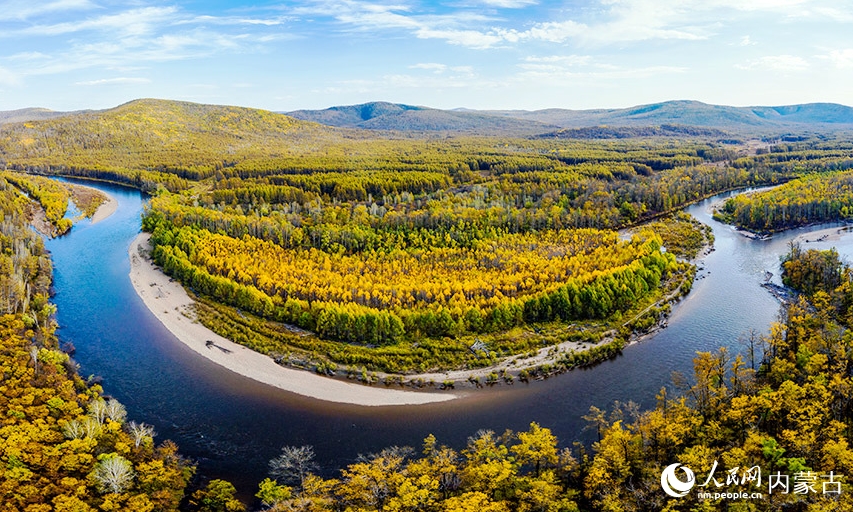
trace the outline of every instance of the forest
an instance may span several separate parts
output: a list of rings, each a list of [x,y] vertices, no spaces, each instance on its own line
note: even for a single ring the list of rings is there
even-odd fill
[[[154,261],[199,297],[196,318],[215,331],[287,364],[330,374],[377,372],[404,374],[455,368],[481,368],[504,358],[573,339],[601,343],[597,357],[611,356],[636,332],[651,327],[690,286],[694,269],[678,251],[703,239],[702,228],[687,222],[659,222],[623,241],[615,231],[659,219],[700,198],[739,187],[776,184],[850,166],[852,152],[845,141],[819,137],[793,142],[769,141],[752,153],[737,139],[715,130],[673,134],[665,130],[636,131],[629,139],[572,139],[569,135],[522,137],[445,136],[332,128],[264,111],[143,99],[103,112],[4,126],[0,154],[5,169],[110,180],[135,186],[152,194],[142,227],[151,234]],[[659,315],[641,315],[651,306]]]
[[[834,254],[792,248],[783,265],[785,283],[801,294],[767,336],[744,339],[744,356],[721,350],[696,354],[693,375],[676,375],[650,411],[619,403],[609,411],[593,408],[585,418],[598,439],[590,446],[568,444],[534,422],[526,432],[474,432],[465,447],[449,448],[430,435],[419,449],[393,446],[341,468],[317,468],[310,447],[287,446],[270,463],[270,478],[259,483],[255,503],[241,503],[229,482],[193,480],[194,466],[168,441],[157,443],[153,427],[129,420],[123,406],[76,373],[72,347],[59,347],[49,294],[51,267],[40,238],[28,228],[36,202],[60,234],[73,191],[33,174],[77,176],[129,184],[152,194],[142,227],[151,233],[153,258],[198,297],[197,318],[215,330],[283,362],[325,373],[381,371],[406,374],[437,368],[477,367],[569,339],[584,339],[594,346],[587,353],[562,355],[554,364],[568,370],[617,353],[632,331],[647,328],[671,301],[689,291],[694,269],[689,260],[710,242],[707,229],[676,213],[683,205],[728,189],[786,183],[777,189],[790,198],[789,218],[807,218],[844,201],[845,171],[853,167],[853,145],[830,137],[767,141],[757,152],[713,132],[662,138],[655,129],[631,138],[575,140],[568,136],[521,138],[411,136],[326,128],[264,111],[145,100],[104,112],[0,127],[0,157],[5,169],[0,185],[1,338],[0,511],[238,511],[247,509],[363,511],[782,510],[852,510],[848,479],[853,472],[851,391],[853,271]],[[733,479],[766,495],[761,501],[702,499],[697,492],[671,499],[661,489],[661,472],[676,461],[692,468],[712,486]],[[774,201],[728,207],[721,214],[763,222],[762,230],[784,228],[766,220]],[[770,474],[785,475],[796,484],[784,489],[765,487]],[[830,202],[830,206],[809,208],[803,199]],[[759,467],[766,480],[746,479]],[[84,213],[98,208],[76,205]]]
[[[30,230],[27,215],[29,203],[8,181],[0,178],[0,209],[4,219],[0,226],[0,305],[2,312],[0,319],[0,409],[2,416],[0,423],[0,510],[7,511],[166,511],[177,510],[195,467],[181,456],[172,442],[155,443],[155,430],[149,425],[128,420],[126,411],[120,403],[106,396],[99,385],[85,382],[77,373],[76,365],[69,355],[73,347],[61,347],[56,337],[55,308],[49,301],[52,267],[41,237]]]
[[[795,179],[771,190],[739,195],[728,200],[715,216],[719,221],[731,223],[741,228],[760,233],[770,233],[821,222],[849,220],[853,215],[853,198],[851,192],[853,161],[850,157],[852,152],[849,144],[839,140],[831,142],[808,140],[777,145],[755,159],[777,168],[786,166],[795,172]]]
[[[744,355],[733,355],[724,349],[696,354],[692,375],[673,375],[673,386],[661,388],[655,408],[643,412],[632,403],[615,404],[609,412],[593,406],[584,418],[599,439],[589,448],[581,444],[563,448],[549,430],[533,423],[525,433],[478,431],[461,451],[440,445],[434,437],[427,437],[419,453],[411,448],[391,447],[348,466],[335,478],[321,478],[309,447],[285,447],[280,456],[270,461],[270,478],[261,483],[256,497],[271,510],[307,510],[552,511],[597,510],[603,511],[772,510],[841,511],[853,509],[848,476],[853,469],[853,451],[850,447],[853,406],[850,399],[853,344],[850,327],[853,298],[853,270],[832,251],[805,251],[793,246],[783,265],[785,281],[802,295],[786,308],[785,320],[772,326],[769,336],[752,335],[743,340]],[[675,462],[694,468],[697,477],[695,491],[678,498],[666,496],[660,485],[662,469]],[[737,498],[702,498],[699,493],[721,491],[738,494]]]

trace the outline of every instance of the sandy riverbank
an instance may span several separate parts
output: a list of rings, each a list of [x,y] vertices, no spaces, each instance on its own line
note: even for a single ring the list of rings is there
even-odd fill
[[[103,192],[99,192],[106,197],[106,201],[100,205],[91,219],[93,225],[104,220],[116,212],[118,207],[118,201],[112,196]]]
[[[225,339],[184,314],[189,310],[193,302],[181,285],[164,274],[146,257],[149,250],[148,233],[141,233],[131,244],[129,251],[131,266],[130,277],[135,290],[152,313],[183,343],[195,352],[236,373],[278,388],[301,395],[327,401],[367,406],[415,405],[451,400],[459,396],[448,392],[436,393],[408,391],[366,386],[324,377],[308,372],[283,367],[277,364],[269,357]]]
[[[839,241],[843,235],[848,235],[851,233],[849,226],[838,226],[821,229],[823,230],[812,231],[798,235],[794,240],[795,243],[806,244],[825,241],[834,242]]]

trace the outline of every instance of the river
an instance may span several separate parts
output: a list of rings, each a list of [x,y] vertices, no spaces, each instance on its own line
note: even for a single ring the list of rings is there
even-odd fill
[[[60,341],[74,344],[81,375],[101,377],[105,392],[126,404],[130,418],[154,425],[159,441],[170,438],[179,444],[182,453],[195,460],[203,476],[232,480],[242,496],[251,496],[267,473],[267,463],[285,445],[313,445],[324,476],[337,476],[337,470],[358,457],[395,444],[418,447],[430,432],[441,442],[460,449],[478,429],[526,430],[532,420],[552,430],[566,447],[576,440],[589,441],[592,435],[581,418],[592,405],[609,409],[615,401],[635,401],[642,407],[651,407],[660,388],[671,384],[672,371],[690,373],[695,352],[725,346],[741,351],[737,340],[752,329],[764,334],[779,313],[779,304],[761,285],[768,270],[778,283],[779,256],[785,252],[788,240],[804,231],[799,230],[765,241],[747,239],[726,226],[712,221],[707,210],[712,198],[691,206],[686,211],[714,228],[716,250],[707,256],[690,295],[674,308],[668,328],[626,349],[621,356],[589,369],[573,371],[544,381],[485,390],[463,399],[435,405],[373,408],[335,404],[304,398],[243,378],[193,353],[171,335],[144,306],[130,284],[127,250],[132,239],[138,234],[144,199],[138,191],[110,184],[85,182],[114,196],[120,202],[116,213],[100,223],[79,222],[68,235],[45,243],[53,257]],[[842,254],[853,252],[853,236],[834,243]]]

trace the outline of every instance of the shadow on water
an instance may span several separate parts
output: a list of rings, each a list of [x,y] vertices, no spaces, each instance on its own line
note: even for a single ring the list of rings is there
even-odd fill
[[[565,446],[576,440],[591,441],[582,418],[592,405],[607,409],[616,401],[635,401],[643,407],[653,406],[656,393],[670,382],[672,371],[690,372],[694,352],[724,346],[737,348],[736,339],[751,329],[764,332],[778,314],[778,303],[760,286],[766,270],[777,274],[778,258],[787,242],[782,239],[763,242],[743,238],[727,227],[711,221],[706,209],[712,199],[692,206],[687,211],[714,227],[717,249],[707,257],[691,295],[674,309],[668,328],[641,343],[626,348],[623,355],[587,370],[578,370],[543,381],[472,392],[468,397],[438,405],[370,408],[327,403],[294,395],[244,378],[210,362],[187,349],[152,316],[135,293],[129,279],[128,245],[138,232],[144,199],[138,191],[109,184],[86,182],[114,196],[120,204],[115,214],[96,225],[84,220],[67,236],[46,242],[54,261],[60,339],[74,344],[81,374],[102,376],[105,392],[126,404],[130,417],[154,425],[161,439],[176,440],[182,452],[198,461],[201,474],[233,481],[243,496],[252,496],[259,481],[267,475],[267,461],[277,455],[282,445],[313,445],[323,472],[330,477],[360,454],[374,452],[391,445],[419,445],[431,432],[442,442],[460,449],[478,429],[523,430],[533,421],[552,429]]]

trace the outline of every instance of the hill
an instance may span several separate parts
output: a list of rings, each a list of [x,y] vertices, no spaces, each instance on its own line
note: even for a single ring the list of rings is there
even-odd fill
[[[342,131],[267,111],[240,107],[208,105],[166,100],[141,99],[124,104],[112,109],[71,114],[46,120],[0,125],[0,163],[26,162],[28,166],[84,167],[89,169],[156,170],[182,169],[184,174],[192,174],[194,168],[208,169],[232,165],[236,162],[256,158],[276,158],[302,151],[307,143],[312,147],[322,147],[325,141],[338,141]],[[348,138],[358,137],[349,133]]]
[[[581,139],[616,139],[662,137],[702,137],[719,139],[727,137],[727,133],[716,129],[682,125],[671,125],[663,124],[659,126],[616,127],[606,126],[597,126],[578,128],[565,128],[539,135],[538,138]]]
[[[526,136],[554,132],[560,129],[602,128],[601,135],[605,138],[620,138],[628,136],[667,136],[680,135],[663,126],[692,127],[731,131],[780,132],[805,129],[822,131],[841,129],[853,129],[853,108],[837,104],[823,103],[783,106],[736,107],[706,104],[698,101],[669,101],[620,109],[601,109],[583,110],[549,109],[533,111],[515,110],[488,110],[482,111],[466,109],[442,110],[424,107],[378,102],[347,106],[338,106],[323,110],[301,110],[287,113],[296,118],[313,121],[331,126],[381,130],[449,132],[488,135],[507,135]],[[628,131],[610,132],[612,128],[632,128],[653,127],[661,133],[639,133],[635,135]],[[576,134],[580,138],[590,138],[590,132],[584,131]],[[563,132],[560,136],[569,138],[572,134]]]
[[[77,114],[81,111],[69,112],[64,112],[54,111],[43,108],[25,108],[8,111],[0,111],[0,125],[4,124],[48,119]]]
[[[373,102],[350,106],[338,106],[323,110],[300,110],[286,113],[287,115],[300,119],[337,127],[359,128],[373,130],[384,130],[413,132],[447,132],[483,135],[502,135],[523,136],[532,135],[554,130],[560,127],[539,121],[522,119],[475,111],[444,110],[383,102]]]
[[[789,129],[853,129],[853,108],[837,104],[823,103],[770,107],[739,107],[712,105],[694,101],[669,101],[621,109],[571,110],[561,109],[551,109],[532,111],[485,111],[489,114],[556,125],[562,128],[583,128],[595,126],[635,127],[640,126],[677,125],[730,130],[750,130],[777,131]]]

